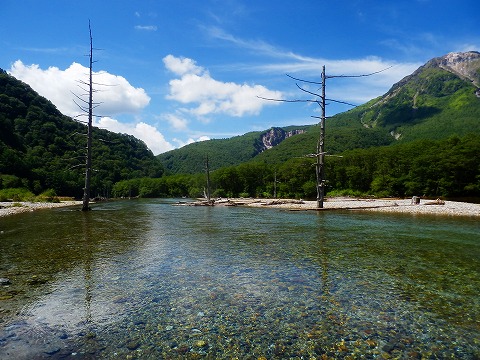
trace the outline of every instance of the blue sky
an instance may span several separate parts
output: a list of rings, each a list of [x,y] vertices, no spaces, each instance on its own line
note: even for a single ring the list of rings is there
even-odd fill
[[[95,51],[94,81],[110,86],[98,86],[94,100],[103,103],[96,110],[95,125],[117,132],[132,134],[142,139],[156,155],[198,140],[225,138],[271,127],[315,123],[320,108],[308,104],[268,102],[258,98],[308,99],[285,74],[312,81],[320,81],[321,68],[325,64],[327,75],[350,75],[367,74],[393,66],[382,73],[367,78],[327,80],[327,97],[359,105],[386,92],[395,83],[430,59],[451,52],[480,50],[479,0],[400,0],[396,1],[326,0],[186,0],[99,0],[1,0],[0,45],[0,67],[26,83],[53,102],[64,114],[74,116],[80,114],[72,93],[83,95],[77,81],[86,79],[89,43],[88,22],[91,21]],[[330,104],[327,108],[327,117],[351,108],[343,105]],[[304,85],[308,90],[317,91],[316,87]]]

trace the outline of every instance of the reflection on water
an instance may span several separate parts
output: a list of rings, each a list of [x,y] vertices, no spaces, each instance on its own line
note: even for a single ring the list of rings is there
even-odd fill
[[[9,277],[13,284],[0,287],[0,358],[30,359],[34,358],[147,358],[238,359],[329,358],[449,358],[472,359],[480,357],[480,305],[478,295],[480,288],[480,260],[479,225],[472,219],[351,213],[290,212],[267,209],[191,207],[178,207],[167,201],[151,200],[101,204],[88,214],[67,209],[38,212],[0,219],[0,277]]]

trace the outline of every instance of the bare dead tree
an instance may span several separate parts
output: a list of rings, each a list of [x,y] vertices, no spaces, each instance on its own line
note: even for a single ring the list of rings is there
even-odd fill
[[[93,69],[93,43],[91,27],[89,22],[90,51],[89,62],[89,89],[88,112],[87,137],[86,157],[85,178],[85,182],[83,200],[82,211],[86,211],[90,210],[89,204],[90,198],[91,173],[92,169],[92,139],[93,105],[93,75],[92,77]]]
[[[301,91],[314,96],[314,99],[297,99],[291,100],[279,99],[275,99],[260,97],[259,98],[270,101],[287,102],[296,102],[317,103],[321,109],[321,116],[310,116],[321,120],[319,123],[320,129],[319,138],[317,144],[316,153],[304,155],[308,157],[316,157],[316,178],[317,200],[317,209],[323,208],[324,197],[325,193],[325,185],[326,181],[325,176],[325,158],[326,154],[325,149],[325,131],[326,109],[327,101],[332,102],[349,105],[355,107],[356,105],[346,102],[338,100],[326,98],[325,90],[326,88],[326,79],[331,78],[348,78],[365,77],[380,73],[392,67],[368,74],[356,75],[345,75],[327,76],[325,72],[325,66],[322,66],[321,82],[310,81],[296,78],[287,74],[291,79],[305,83],[320,85],[321,94],[310,91],[302,87],[297,82],[296,85]]]
[[[210,205],[211,203],[211,197],[210,180],[210,176],[209,159],[208,154],[205,159],[205,163],[206,181],[206,195],[207,201]]]
[[[93,42],[91,26],[89,21],[89,35],[90,41],[89,64],[89,71],[88,94],[88,111],[87,134],[86,156],[85,165],[85,181],[82,207],[82,211],[86,211],[90,210],[89,204],[90,198],[91,175],[92,169],[92,145],[93,113]]]
[[[90,191],[91,186],[92,164],[92,147],[93,115],[93,110],[101,104],[99,103],[94,103],[93,98],[93,93],[95,92],[93,78],[93,65],[95,61],[93,59],[93,40],[90,20],[89,23],[89,37],[90,41],[89,60],[89,78],[88,82],[82,81],[78,82],[87,88],[80,87],[88,96],[88,100],[86,100],[82,97],[75,94],[74,95],[80,102],[74,101],[83,113],[78,116],[87,116],[88,120],[86,122],[80,121],[87,125],[87,133],[81,135],[86,135],[87,140],[85,156],[85,180],[83,198],[82,211],[86,211],[90,210],[89,204],[91,192]],[[75,120],[79,121],[77,116]]]

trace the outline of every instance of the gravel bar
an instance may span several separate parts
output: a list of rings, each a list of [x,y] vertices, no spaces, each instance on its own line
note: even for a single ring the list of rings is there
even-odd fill
[[[82,201],[62,201],[57,203],[45,202],[0,202],[0,217],[12,215],[44,209],[48,209],[62,207],[72,206],[82,204]]]

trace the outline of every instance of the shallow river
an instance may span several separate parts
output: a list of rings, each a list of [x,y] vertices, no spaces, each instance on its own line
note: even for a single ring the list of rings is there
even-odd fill
[[[94,211],[85,213],[69,208],[31,212],[0,219],[0,278],[9,278],[12,284],[0,286],[0,359],[289,359],[350,359],[365,358],[444,359],[479,359],[480,354],[480,225],[477,219],[352,212],[301,212],[235,207],[197,207],[173,206],[173,200],[131,200],[94,205]]]

